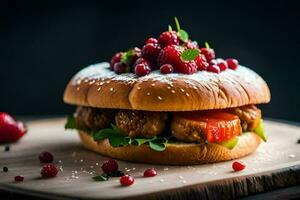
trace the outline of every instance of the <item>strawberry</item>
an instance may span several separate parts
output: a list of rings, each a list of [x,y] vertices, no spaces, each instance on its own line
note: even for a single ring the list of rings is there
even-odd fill
[[[189,40],[183,45],[188,49],[196,49],[194,48],[198,49],[199,47],[197,43],[197,42],[194,41],[193,43],[191,40]]]
[[[0,112],[0,143],[5,143],[14,142],[20,139],[27,131],[23,123],[22,122],[18,122],[8,114],[3,112]]]

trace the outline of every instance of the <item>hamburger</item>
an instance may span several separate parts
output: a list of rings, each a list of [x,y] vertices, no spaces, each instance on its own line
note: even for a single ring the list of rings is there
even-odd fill
[[[252,70],[244,66],[239,65],[237,59],[226,59],[216,58],[214,50],[206,43],[204,47],[200,47],[197,43],[189,39],[187,32],[181,28],[176,18],[176,32],[170,26],[168,31],[161,33],[158,39],[148,38],[141,49],[136,47],[124,52],[117,52],[110,61],[92,65],[81,70],[72,78],[66,87],[63,98],[65,103],[77,106],[75,113],[68,118],[65,128],[77,129],[83,145],[88,149],[113,158],[129,161],[158,164],[181,165],[189,165],[225,161],[239,158],[250,154],[255,151],[262,141],[267,142],[267,136],[264,131],[261,111],[256,104],[268,103],[270,99],[270,91],[264,80]]]

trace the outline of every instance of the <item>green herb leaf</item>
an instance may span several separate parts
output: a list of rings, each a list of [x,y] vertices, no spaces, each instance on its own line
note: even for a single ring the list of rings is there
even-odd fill
[[[147,143],[153,140],[153,138],[150,139],[146,138],[135,138],[137,139],[133,139],[132,144],[135,144],[139,146],[143,144]]]
[[[67,121],[65,125],[65,129],[78,129],[76,122],[76,121],[73,115],[71,115],[67,117]]]
[[[122,136],[124,135],[116,134],[112,134],[108,137],[110,145],[114,147],[126,146],[130,144],[129,143],[130,139],[127,137]]]
[[[254,129],[254,132],[265,142],[267,142],[268,136],[265,132],[263,122],[263,120],[261,119],[257,128]]]
[[[189,38],[189,36],[187,32],[182,29],[178,31],[178,35],[179,39],[183,42],[187,42]]]
[[[211,48],[208,42],[205,42],[205,46],[208,50],[209,49]]]
[[[125,64],[129,64],[131,61],[133,57],[133,53],[134,54],[132,49],[130,49],[128,50],[122,54],[121,61],[121,62]]]
[[[172,29],[171,25],[168,25],[168,31],[172,31]]]
[[[94,180],[97,181],[106,181],[110,178],[105,174],[101,174],[103,175],[98,175],[93,177]]]
[[[181,59],[184,61],[190,61],[195,60],[196,57],[200,54],[200,50],[198,49],[186,49],[181,55]]]
[[[181,30],[179,22],[177,18],[178,17],[174,17],[175,22],[176,26],[178,32]]]
[[[166,144],[164,143],[157,143],[153,141],[150,141],[149,144],[150,148],[156,151],[164,151],[166,148]]]

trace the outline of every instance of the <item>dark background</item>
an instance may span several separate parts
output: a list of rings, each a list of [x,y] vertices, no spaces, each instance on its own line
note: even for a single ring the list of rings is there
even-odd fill
[[[299,91],[300,79],[299,75],[300,69],[299,53],[300,45],[300,7],[298,1],[193,1],[135,1],[9,1],[0,3],[0,111],[5,111],[17,115],[49,115],[66,114],[72,112],[73,107],[62,104],[62,95],[65,86],[73,74],[83,67],[93,63],[108,60],[116,51],[125,50],[130,47],[141,46],[145,39],[150,36],[157,37],[159,33],[167,29],[167,24],[174,24],[173,17],[178,16],[182,27],[189,32],[191,37],[201,44],[205,41],[209,41],[216,51],[218,57],[235,57],[243,64],[253,69],[263,77],[270,86],[272,94],[272,100],[270,104],[262,106],[264,112],[264,116],[298,121],[300,120]]]

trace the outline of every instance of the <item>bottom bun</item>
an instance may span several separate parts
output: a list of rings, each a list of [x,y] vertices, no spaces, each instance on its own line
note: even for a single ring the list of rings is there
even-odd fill
[[[151,149],[148,145],[133,146],[133,145],[121,147],[112,147],[107,139],[98,142],[94,141],[90,134],[80,131],[79,134],[85,148],[99,153],[106,156],[117,159],[136,162],[149,163],[154,164],[177,165],[191,165],[208,163],[224,161],[231,160],[243,157],[250,154],[256,150],[260,143],[261,139],[254,133],[250,132],[246,133],[239,137],[238,144],[231,150],[227,149],[227,148],[217,144],[212,143],[210,144],[181,143],[174,143],[168,144],[165,150],[161,152],[155,151]]]

